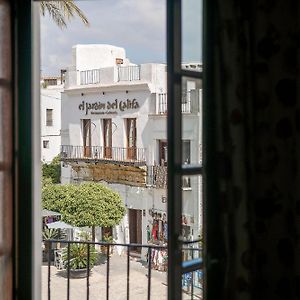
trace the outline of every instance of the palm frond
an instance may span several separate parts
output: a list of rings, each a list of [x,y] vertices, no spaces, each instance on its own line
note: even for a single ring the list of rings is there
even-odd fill
[[[76,17],[74,16],[78,16],[86,26],[90,26],[87,18],[84,14],[74,2],[73,0],[64,0],[60,1],[41,1],[40,6],[41,13],[44,17],[47,11],[49,15],[60,28],[64,28],[68,26],[66,20],[71,20],[69,19]]]
[[[40,5],[42,15],[45,16],[46,12],[46,10],[49,15],[60,28],[66,28],[67,26],[64,15],[57,5],[54,1],[42,1]]]
[[[72,1],[74,0],[71,0],[67,1],[57,1],[60,3],[58,4],[62,12],[63,11],[64,13],[66,18],[69,19],[73,18],[76,14],[86,26],[89,26],[89,22],[87,18],[77,5]]]

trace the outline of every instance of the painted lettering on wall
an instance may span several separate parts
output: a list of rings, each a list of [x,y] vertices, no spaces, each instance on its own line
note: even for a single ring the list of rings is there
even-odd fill
[[[93,114],[103,114],[107,113],[111,114],[118,113],[118,111],[123,112],[127,110],[133,109],[137,109],[139,108],[139,104],[136,99],[129,100],[131,99],[121,100],[115,99],[114,101],[100,102],[101,101],[90,103],[92,102],[87,102],[83,101],[79,104],[78,109],[85,112],[86,115],[90,113]]]

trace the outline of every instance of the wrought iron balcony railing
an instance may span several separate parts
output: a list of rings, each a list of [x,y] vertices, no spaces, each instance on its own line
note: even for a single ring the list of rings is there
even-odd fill
[[[167,272],[168,259],[166,246],[153,245],[109,243],[103,242],[72,241],[58,240],[44,240],[44,252],[43,278],[48,281],[43,283],[43,299],[64,299],[71,300],[73,295],[77,300],[79,294],[87,300],[100,299],[115,299],[115,295],[118,295],[118,299],[134,299],[138,296],[144,295],[146,299],[159,299],[153,294],[153,289],[162,289],[161,280],[165,281],[163,286],[167,287],[167,276],[163,277],[154,269],[157,259],[155,254],[159,251],[166,253],[162,262],[166,276]],[[186,293],[190,299],[202,299],[202,286],[203,282],[202,265],[202,248],[191,246],[197,242],[189,241],[187,242],[182,242],[182,291]],[[140,280],[141,273],[137,274],[131,261],[132,255],[136,256],[136,249],[144,250],[146,259],[143,270],[144,278],[148,285],[138,286],[138,293],[134,290],[137,288],[135,280]],[[111,251],[115,247],[122,247],[123,251],[122,259]],[[74,264],[79,260],[84,261],[83,268],[74,269]],[[101,256],[105,260],[97,263],[95,257]],[[167,292],[165,287],[165,295],[160,295],[160,299],[166,297]],[[57,245],[64,246],[63,248],[56,249]],[[93,267],[98,267],[98,271],[94,271]],[[102,270],[101,274],[98,273],[101,266]],[[72,280],[75,278],[81,278],[81,280]],[[81,249],[77,253],[74,249]],[[118,284],[118,280],[124,284]],[[142,260],[138,262],[142,265]],[[120,276],[125,277],[120,280]]]
[[[156,110],[156,114],[166,114],[167,112],[167,93],[157,94]],[[182,94],[182,100],[181,107],[182,113],[190,113],[192,112],[191,101],[191,97],[190,92],[186,92]]]
[[[131,163],[146,164],[146,148],[129,147],[125,148],[119,147],[114,147],[92,146],[81,146],[65,145],[61,145],[61,158],[63,161],[72,160],[88,160],[105,161],[118,162]]]

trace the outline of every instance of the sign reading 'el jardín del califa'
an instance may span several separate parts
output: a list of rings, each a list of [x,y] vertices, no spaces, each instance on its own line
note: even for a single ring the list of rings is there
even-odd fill
[[[119,112],[123,112],[127,110],[133,109],[137,109],[139,108],[139,104],[136,99],[129,100],[131,99],[121,100],[116,99],[112,102],[108,101],[104,102],[99,101],[95,102],[89,102],[83,101],[78,105],[79,110],[84,111],[87,116],[89,114],[87,113],[94,114],[117,114],[119,110]]]

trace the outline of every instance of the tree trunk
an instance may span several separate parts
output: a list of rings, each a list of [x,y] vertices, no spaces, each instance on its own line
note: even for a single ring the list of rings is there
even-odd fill
[[[93,224],[92,229],[92,241],[95,242],[95,227]]]

